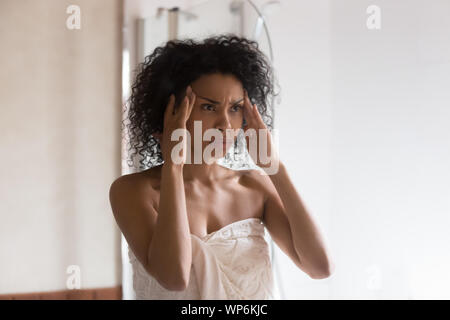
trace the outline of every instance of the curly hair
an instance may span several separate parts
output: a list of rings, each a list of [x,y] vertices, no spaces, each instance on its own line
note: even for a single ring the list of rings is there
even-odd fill
[[[161,151],[159,143],[151,134],[163,131],[164,113],[171,93],[175,94],[175,109],[179,105],[183,97],[186,86],[193,82],[201,76],[214,73],[230,74],[235,76],[246,90],[252,103],[256,103],[259,111],[269,130],[273,129],[273,119],[270,114],[272,106],[268,104],[269,96],[273,97],[277,95],[274,91],[273,72],[270,62],[264,53],[260,50],[257,42],[249,39],[231,34],[222,34],[208,37],[199,42],[193,39],[177,40],[171,40],[158,47],[139,64],[135,70],[136,76],[131,89],[131,95],[127,101],[129,105],[128,116],[122,123],[122,130],[127,120],[128,135],[125,140],[129,141],[128,156],[127,162],[130,167],[136,165],[135,156],[140,155],[139,168],[143,169],[163,162]]]

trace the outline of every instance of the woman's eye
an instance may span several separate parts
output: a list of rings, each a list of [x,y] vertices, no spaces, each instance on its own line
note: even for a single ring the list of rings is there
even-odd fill
[[[214,107],[212,105],[208,104],[204,104],[202,105],[203,109],[205,109],[212,110],[207,108],[209,107]]]
[[[236,112],[240,109],[242,109],[242,105],[236,105],[232,107]]]

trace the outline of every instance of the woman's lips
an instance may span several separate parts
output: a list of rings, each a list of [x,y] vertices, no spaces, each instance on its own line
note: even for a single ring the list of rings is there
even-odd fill
[[[231,140],[226,140],[220,139],[218,140],[214,140],[213,143],[217,144],[221,144],[225,145],[227,144],[231,144],[235,141]]]

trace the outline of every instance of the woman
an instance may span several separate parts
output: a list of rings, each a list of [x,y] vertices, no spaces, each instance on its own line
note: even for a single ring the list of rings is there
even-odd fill
[[[171,41],[156,49],[141,65],[132,88],[128,118],[133,155],[142,155],[141,164],[152,168],[119,177],[110,187],[110,201],[115,218],[129,245],[129,256],[134,270],[133,283],[137,299],[273,299],[273,281],[268,246],[264,238],[265,226],[274,241],[296,266],[315,279],[329,277],[332,268],[318,229],[303,205],[275,149],[270,136],[271,119],[267,114],[267,98],[273,91],[270,64],[255,42],[232,35],[221,35],[198,42],[193,40]],[[261,174],[256,170],[231,170],[216,163],[239,138],[239,128],[246,133],[252,130],[257,133],[246,138],[259,140],[265,135],[270,162],[261,162],[257,155],[250,153],[253,160],[265,173],[274,162],[278,164],[276,172]],[[208,129],[218,134],[209,141],[203,138]],[[175,130],[181,134],[175,140],[171,135]],[[200,136],[202,140],[199,144],[190,142]],[[205,152],[210,146],[215,147],[207,156]],[[201,161],[193,159],[200,154]]]

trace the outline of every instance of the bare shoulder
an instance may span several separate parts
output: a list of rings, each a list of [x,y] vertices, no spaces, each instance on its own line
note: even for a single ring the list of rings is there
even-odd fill
[[[157,166],[140,172],[132,173],[123,175],[117,178],[112,184],[120,188],[125,188],[131,185],[135,187],[144,188],[148,188],[156,185],[159,183],[161,176],[161,172],[160,167],[162,166]]]
[[[152,195],[155,195],[155,188],[159,184],[158,173],[158,168],[152,168],[141,172],[126,174],[119,177],[111,183],[109,194],[111,202],[133,201],[137,198],[144,198],[151,201],[153,199]]]
[[[130,248],[145,268],[148,269],[148,249],[152,238],[154,225],[156,224],[157,212],[154,205],[155,193],[152,184],[152,179],[148,172],[141,172],[124,175],[118,178],[111,184],[109,194],[111,208],[116,221]]]

